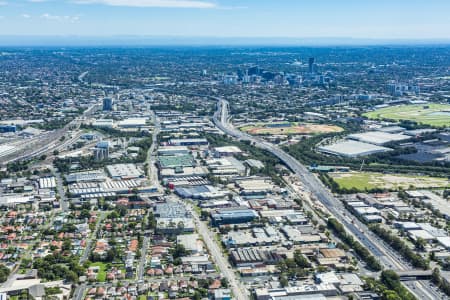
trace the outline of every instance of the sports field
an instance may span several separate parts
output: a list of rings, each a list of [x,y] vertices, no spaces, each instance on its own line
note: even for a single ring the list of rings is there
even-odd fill
[[[399,188],[408,189],[437,188],[450,187],[450,181],[445,178],[423,176],[419,176],[396,174],[387,174],[371,172],[334,172],[336,173],[328,173],[338,185],[342,188],[350,189],[354,188],[360,191],[368,190],[376,188],[380,188],[390,190],[398,190]]]
[[[341,127],[333,125],[321,124],[302,123],[292,122],[285,122],[281,123],[258,123],[254,125],[244,126],[239,129],[253,135],[267,135],[290,134],[312,134],[331,133],[344,131]]]
[[[392,106],[365,113],[364,116],[370,119],[388,119],[397,121],[406,120],[410,120],[419,123],[439,127],[445,127],[450,126],[450,105],[444,104],[423,104],[419,105],[406,105]]]

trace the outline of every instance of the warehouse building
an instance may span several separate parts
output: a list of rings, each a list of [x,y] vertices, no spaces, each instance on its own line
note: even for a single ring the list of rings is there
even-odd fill
[[[271,192],[274,188],[274,186],[272,182],[268,179],[263,178],[259,177],[246,177],[248,178],[237,179],[236,182],[237,185],[240,189],[240,194],[243,195],[266,195]]]
[[[79,172],[75,173],[71,173],[67,175],[65,175],[66,180],[68,183],[83,182],[90,182],[88,181],[97,182],[101,182],[106,180],[106,177],[103,171],[99,170],[94,170],[96,171]]]
[[[176,235],[186,233],[193,233],[195,228],[193,218],[157,218],[156,232],[162,234]]]
[[[112,128],[114,125],[114,121],[111,119],[98,119],[93,122],[92,126],[102,128]]]
[[[313,300],[323,300],[327,298],[324,296],[336,296],[338,292],[337,288],[331,284],[306,284],[297,286],[281,288],[271,289],[264,288],[256,289],[254,293],[256,300],[294,300],[292,299],[300,300],[304,299]]]
[[[53,176],[49,177],[47,177],[39,178],[39,187],[42,189],[52,189],[56,188],[56,178]]]
[[[381,146],[391,142],[399,142],[407,140],[411,138],[411,137],[406,135],[400,134],[391,133],[379,131],[370,131],[368,132],[352,134],[348,135],[347,138],[358,141],[376,145]]]
[[[218,199],[226,197],[229,193],[228,191],[222,190],[210,185],[201,185],[203,186],[183,187],[179,187],[175,188],[175,193],[182,198],[186,198],[204,200],[214,199]]]
[[[387,152],[393,150],[391,148],[379,146],[372,144],[356,141],[350,140],[346,140],[334,144],[323,146],[317,147],[318,151],[328,154],[347,157],[353,157],[366,156],[378,153],[382,153]]]
[[[110,165],[106,166],[106,168],[111,178],[116,179],[132,179],[139,178],[144,176],[143,172],[137,168],[135,164],[113,164],[115,165]]]
[[[279,254],[274,251],[254,249],[252,248],[248,248],[246,249],[242,249],[232,250],[230,254],[231,260],[235,266],[240,267],[256,266],[263,264],[270,264],[272,265],[277,263],[283,259]]]
[[[176,203],[161,203],[154,206],[154,213],[155,217],[164,218],[180,218],[189,217],[191,216],[189,212],[186,209],[184,205]]]
[[[224,157],[236,155],[242,153],[242,151],[239,147],[235,146],[224,146],[222,147],[218,147],[214,148],[214,155],[217,157]]]
[[[146,126],[147,118],[130,118],[118,122],[118,127],[123,128],[130,128],[137,129]]]
[[[206,163],[212,174],[219,176],[221,175],[226,176],[244,176],[246,172],[246,168],[242,162],[233,157],[222,157],[224,158],[210,159]]]
[[[205,167],[199,166],[195,166],[197,167],[185,167],[169,168],[165,168],[160,170],[160,175],[162,179],[167,179],[167,178],[171,179],[176,178],[197,177],[205,177],[209,172]]]
[[[212,213],[211,216],[213,224],[217,226],[221,225],[230,224],[238,224],[243,223],[250,222],[257,218],[258,218],[258,214],[253,210],[249,209],[245,207],[240,207],[236,208],[229,208],[219,209]]]
[[[185,155],[190,153],[190,150],[185,146],[162,146],[157,149],[158,156],[166,156],[181,155]]]
[[[205,146],[209,145],[207,139],[203,138],[187,138],[185,139],[172,139],[170,140],[170,144],[176,146]]]
[[[186,155],[180,155],[164,156],[158,157],[158,164],[160,168],[175,168],[190,167],[194,167],[195,165],[195,161],[193,156],[189,154],[184,154]]]

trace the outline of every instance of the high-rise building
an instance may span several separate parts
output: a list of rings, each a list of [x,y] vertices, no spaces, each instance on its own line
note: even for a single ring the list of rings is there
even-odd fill
[[[312,73],[310,74],[314,73],[314,69],[315,69],[314,67],[315,59],[314,57],[310,57],[308,61],[309,70],[308,68],[309,73]]]
[[[224,84],[227,85],[233,85],[238,83],[238,79],[239,79],[237,75],[225,75],[223,79]]]
[[[108,159],[109,157],[109,151],[110,145],[108,141],[101,141],[97,143],[95,148],[93,149],[94,151],[94,155],[95,159],[99,161],[101,160]]]
[[[107,97],[103,99],[103,110],[106,111],[112,111],[113,109],[113,99],[108,97]]]

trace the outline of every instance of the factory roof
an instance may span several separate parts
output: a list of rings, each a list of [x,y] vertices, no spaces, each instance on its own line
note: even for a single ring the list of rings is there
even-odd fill
[[[222,147],[216,147],[215,150],[216,152],[224,154],[233,154],[242,153],[241,149],[238,148],[240,147],[234,146],[224,146]]]
[[[368,143],[361,142],[350,140],[345,140],[347,141],[342,141],[331,145],[323,146],[318,147],[319,151],[331,154],[349,157],[365,156],[377,153],[390,151],[393,149],[389,148],[375,145]]]
[[[148,119],[146,118],[129,118],[118,122],[118,126],[121,127],[138,127],[145,126]]]
[[[368,131],[368,132],[352,134],[348,135],[348,138],[376,145],[383,145],[390,142],[397,142],[406,140],[410,139],[410,136],[408,136],[401,134],[396,134],[379,131]]]
[[[115,164],[114,165],[110,165],[106,166],[106,168],[111,177],[117,179],[128,179],[141,177],[143,175],[142,171],[138,170],[135,164]]]
[[[193,156],[189,154],[184,154],[186,155],[163,156],[159,157],[158,158],[159,163],[162,168],[166,168],[187,167],[192,167],[195,165]]]

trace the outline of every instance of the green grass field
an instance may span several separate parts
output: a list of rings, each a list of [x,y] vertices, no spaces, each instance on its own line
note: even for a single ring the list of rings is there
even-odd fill
[[[101,262],[94,262],[96,263],[91,263],[90,266],[98,266],[100,268],[98,273],[97,276],[97,280],[100,282],[105,282],[106,280],[107,273],[106,272],[106,268],[107,268],[105,263]]]
[[[380,188],[389,190],[408,189],[435,188],[439,188],[450,187],[450,181],[445,178],[422,176],[395,174],[387,174],[371,172],[345,172],[341,173],[338,172],[334,173],[328,173],[341,188],[350,189],[354,188],[360,191],[370,190],[371,189]]]
[[[388,119],[397,121],[406,120],[410,120],[419,123],[439,127],[445,127],[450,126],[450,105],[444,104],[422,104],[420,105],[402,105],[383,108],[370,112],[365,113],[364,116],[370,119]]]

